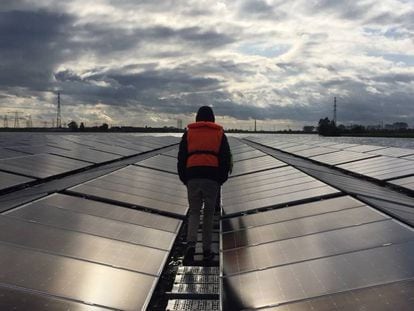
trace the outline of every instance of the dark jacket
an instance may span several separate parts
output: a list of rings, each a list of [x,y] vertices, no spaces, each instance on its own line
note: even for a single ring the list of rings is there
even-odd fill
[[[218,160],[219,164],[218,167],[208,166],[197,166],[187,167],[188,151],[188,143],[187,130],[182,137],[179,148],[177,167],[178,174],[181,181],[185,184],[187,184],[187,181],[193,178],[204,178],[211,179],[217,181],[221,186],[226,180],[227,182],[229,172],[231,169],[232,162],[231,157],[231,153],[227,138],[225,134],[222,136],[220,148],[218,154]]]

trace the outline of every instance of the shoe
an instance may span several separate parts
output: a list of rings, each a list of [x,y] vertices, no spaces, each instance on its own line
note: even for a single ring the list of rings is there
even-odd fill
[[[215,254],[210,251],[212,250],[206,250],[208,251],[203,251],[203,260],[206,262],[210,262],[214,260]]]
[[[189,246],[186,250],[183,261],[183,265],[187,266],[192,265],[193,265],[194,261],[195,247],[191,246]]]

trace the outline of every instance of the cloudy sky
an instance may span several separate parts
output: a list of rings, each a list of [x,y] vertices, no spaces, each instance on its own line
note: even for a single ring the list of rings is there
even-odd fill
[[[114,125],[176,125],[178,117],[188,124],[200,105],[212,105],[219,121],[227,127],[250,128],[255,118],[263,129],[299,128],[305,124],[316,124],[320,117],[332,116],[333,97],[338,96],[338,123],[355,123],[374,124],[401,121],[414,125],[414,0],[236,0],[228,1],[194,0],[0,0],[0,113],[2,117],[10,111],[19,111],[22,117],[31,116],[35,123],[52,121],[56,114],[56,91],[62,91],[62,117],[65,123],[73,119],[91,125],[105,122]],[[9,113],[9,121],[15,115]]]

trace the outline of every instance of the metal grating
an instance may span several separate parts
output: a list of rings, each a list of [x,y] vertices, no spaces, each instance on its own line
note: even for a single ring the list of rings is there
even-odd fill
[[[220,304],[219,300],[209,300],[205,299],[201,300],[191,299],[174,299],[169,301],[166,311],[213,311],[220,310]]]
[[[219,284],[207,283],[196,283],[192,284],[174,284],[171,293],[174,294],[197,295],[219,295]]]

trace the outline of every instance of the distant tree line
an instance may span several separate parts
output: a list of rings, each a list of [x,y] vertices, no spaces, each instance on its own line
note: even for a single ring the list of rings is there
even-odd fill
[[[380,126],[368,126],[358,125],[346,126],[341,124],[337,126],[334,121],[326,117],[326,118],[319,120],[317,130],[318,134],[322,136],[359,136],[398,137],[414,137],[414,129],[409,129],[407,123],[403,122],[396,122],[393,124],[387,124],[384,128]]]

